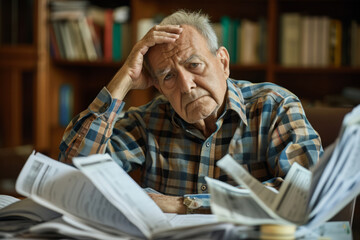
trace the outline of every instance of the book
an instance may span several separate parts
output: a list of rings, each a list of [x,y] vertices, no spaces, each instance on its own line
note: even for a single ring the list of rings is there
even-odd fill
[[[58,59],[62,58],[59,47],[60,45],[56,36],[54,27],[54,23],[53,22],[49,25],[50,45],[50,52],[52,57],[56,59]]]
[[[59,125],[65,127],[68,125],[71,120],[73,116],[73,108],[74,102],[73,95],[73,88],[71,84],[63,84],[60,86],[59,99]]]
[[[258,22],[252,21],[247,19],[243,19],[241,23],[241,29],[240,33],[241,37],[240,42],[240,59],[239,59],[241,64],[255,64],[259,63],[259,56],[258,52],[259,42],[259,26]]]
[[[133,46],[132,41],[132,31],[130,22],[125,22],[127,23],[122,23],[122,40],[121,38],[122,44],[122,54],[121,59],[124,60],[127,58],[131,51]]]
[[[56,38],[56,43],[52,43],[55,44],[56,44],[59,51],[60,58],[65,59],[66,59],[66,55],[64,43],[61,33],[60,25],[61,25],[60,21],[51,21],[51,25],[53,30],[54,30],[55,40]]]
[[[151,18],[141,18],[143,19],[139,19],[137,23],[137,41],[138,41],[143,38],[148,31],[156,24],[155,19]]]
[[[232,21],[231,28],[231,32],[230,36],[231,38],[230,42],[231,44],[230,55],[232,62],[233,63],[237,63],[239,62],[238,55],[239,54],[237,54],[239,50],[238,50],[240,46],[239,42],[238,29],[240,28],[241,24],[239,19],[233,19]]]
[[[74,44],[72,40],[70,31],[69,26],[69,22],[64,20],[60,21],[59,22],[60,36],[62,39],[65,55],[66,59],[68,60],[72,60],[76,59],[76,55],[74,47]]]
[[[16,191],[27,198],[23,199],[0,210],[0,218],[4,217],[2,222],[8,225],[11,219],[22,214],[24,223],[21,229],[15,227],[11,230],[0,231],[0,236],[18,236],[19,233],[42,234],[50,232],[76,238],[107,239],[125,238],[138,239],[148,239],[169,238],[180,239],[202,237],[199,239],[208,239],[214,234],[221,234],[232,228],[233,224],[219,222],[215,215],[194,214],[188,215],[165,214],[142,188],[107,154],[96,154],[85,157],[79,157],[73,158],[73,163],[77,168],[52,159],[40,153],[34,151],[29,157],[19,175],[16,182]],[[30,225],[28,229],[25,224]]]
[[[267,23],[265,18],[263,17],[261,17],[258,22],[259,26],[259,39],[258,54],[259,62],[262,63],[266,63],[267,59]]]
[[[221,17],[220,21],[222,32],[221,30],[222,35],[221,37],[222,41],[222,45],[228,50],[230,57],[230,62],[233,63],[234,63],[232,57],[233,59],[232,46],[232,36],[231,38],[232,30],[232,20],[230,17],[225,15]]]
[[[319,53],[318,62],[319,66],[324,67],[330,66],[329,65],[329,59],[330,59],[329,55],[330,35],[330,18],[326,16],[321,16],[323,17],[320,17],[320,31],[318,42],[319,40],[319,45],[318,43],[319,49]]]
[[[81,41],[83,46],[83,50],[85,54],[84,58],[90,61],[92,61],[96,60],[100,58],[97,53],[95,45],[96,44],[96,40],[92,39],[95,37],[91,32],[87,18],[84,17],[77,20],[78,27],[79,33],[78,35],[81,36]]]
[[[328,147],[318,163],[310,170],[306,169],[297,163],[293,163],[278,192],[268,188],[252,176],[238,163],[229,155],[218,161],[217,165],[245,189],[240,189],[211,178],[206,178],[211,196],[211,210],[223,221],[228,221],[243,224],[290,224],[309,229],[313,229],[323,224],[337,213],[360,193],[360,163],[358,159],[360,152],[360,106],[358,106],[345,116],[338,139],[334,144]]]
[[[105,13],[104,28],[104,60],[107,61],[112,61],[112,57],[113,39],[113,22],[114,24],[113,17],[113,10],[111,9],[106,9]]]
[[[330,34],[330,44],[329,48],[330,64],[332,66],[339,67],[341,66],[342,50],[342,24],[339,20],[335,19],[331,19],[329,28]]]
[[[217,37],[219,46],[222,46],[223,44],[222,35],[223,35],[222,31],[222,27],[220,22],[214,22],[216,23],[212,23],[212,26]]]
[[[303,16],[301,19],[301,47],[300,60],[301,66],[305,66],[306,67],[310,66],[311,60],[311,35],[312,37],[311,28],[311,17],[307,16]]]
[[[86,18],[89,27],[92,39],[95,49],[97,58],[100,59],[104,58],[103,57],[103,47],[102,49],[103,44],[101,36],[102,36],[103,32],[102,29],[103,31],[102,27],[94,23],[93,19],[89,17]]]
[[[120,61],[122,58],[123,53],[121,52],[123,51],[122,46],[122,23],[116,22],[114,22],[113,26],[113,30],[112,47],[112,57],[113,61]]]
[[[283,13],[280,18],[281,30],[280,28],[281,34],[280,39],[281,43],[280,50],[280,61],[282,65],[287,66],[298,66],[300,63],[300,41],[301,19],[301,15],[298,13]]]
[[[79,19],[75,19],[77,20],[71,20],[67,21],[67,25],[69,29],[70,34],[71,42],[73,45],[74,52],[75,56],[74,60],[85,60],[87,59],[87,55],[83,39],[81,35],[80,29],[79,26]],[[84,30],[83,25],[82,28]]]

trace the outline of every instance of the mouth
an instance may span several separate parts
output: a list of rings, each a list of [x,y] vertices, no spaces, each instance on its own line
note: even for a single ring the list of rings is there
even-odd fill
[[[193,104],[194,104],[199,100],[206,96],[207,95],[202,95],[202,96],[195,98],[191,99],[188,101],[187,102],[185,105],[185,110],[187,111],[189,107]]]

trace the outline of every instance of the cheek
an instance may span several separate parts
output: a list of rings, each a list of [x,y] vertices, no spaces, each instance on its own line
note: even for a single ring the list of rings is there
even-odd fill
[[[168,100],[172,106],[175,110],[177,112],[181,111],[181,94],[180,94],[175,91],[166,91],[162,93]]]

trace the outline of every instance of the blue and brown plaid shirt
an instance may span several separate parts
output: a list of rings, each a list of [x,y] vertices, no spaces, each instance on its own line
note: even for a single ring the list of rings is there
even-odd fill
[[[164,96],[160,96],[143,106],[129,109],[125,114],[121,114],[125,102],[112,98],[106,88],[102,89],[96,98],[87,109],[74,118],[66,129],[60,148],[60,160],[71,164],[71,158],[75,156],[84,156],[97,153],[109,153],[122,168],[129,172],[137,168],[141,168],[141,185],[171,195],[181,195],[195,193],[207,193],[207,187],[204,177],[207,176],[234,184],[233,180],[229,177],[216,166],[216,162],[224,156],[229,153],[253,175],[261,181],[276,177],[284,177],[294,161],[308,168],[317,162],[322,151],[320,138],[308,122],[298,98],[287,90],[271,83],[262,83],[254,84],[247,81],[239,81],[228,79],[227,84],[226,106],[223,113],[216,122],[217,128],[215,132],[207,138],[196,128],[179,117]]]

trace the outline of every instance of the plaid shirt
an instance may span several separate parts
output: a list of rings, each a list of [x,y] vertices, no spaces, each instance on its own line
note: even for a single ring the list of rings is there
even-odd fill
[[[322,151],[320,138],[308,122],[298,98],[288,91],[272,83],[264,83],[254,84],[247,81],[236,81],[228,78],[225,110],[216,122],[217,128],[215,132],[207,138],[196,128],[179,117],[164,96],[160,96],[154,99],[146,105],[136,108],[130,108],[124,115],[120,114],[124,106],[124,102],[112,98],[106,88],[102,89],[96,98],[87,109],[74,118],[66,129],[60,148],[59,160],[70,163],[73,156],[84,156],[97,153],[109,153],[120,166],[129,172],[137,168],[141,168],[141,187],[150,187],[165,194],[174,195],[181,195],[193,193],[207,193],[207,186],[204,177],[208,176],[233,184],[233,180],[216,166],[216,162],[224,156],[229,153],[253,175],[261,181],[267,180],[274,177],[284,177],[294,161],[308,168],[317,162]]]

